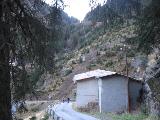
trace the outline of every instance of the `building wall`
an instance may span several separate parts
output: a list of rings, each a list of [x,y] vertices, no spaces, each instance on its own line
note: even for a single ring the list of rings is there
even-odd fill
[[[110,77],[102,78],[102,102],[101,100],[102,104],[102,112],[117,112],[126,111],[128,108],[128,87],[127,87],[128,85],[127,81],[128,81],[126,77],[120,76],[112,76]]]
[[[89,79],[87,80],[77,81],[77,94],[76,99],[77,107],[83,107],[89,103],[90,102],[98,102],[98,81],[94,79]]]
[[[140,98],[139,100],[140,96],[140,91],[142,88],[142,83],[140,82],[135,81],[131,80],[129,82],[129,93],[130,107],[131,110],[136,110],[136,109],[139,105],[140,104],[139,102]]]

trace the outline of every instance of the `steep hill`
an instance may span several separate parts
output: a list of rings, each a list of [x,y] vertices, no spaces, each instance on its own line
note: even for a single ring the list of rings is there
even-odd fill
[[[47,99],[49,95],[54,99],[61,99],[68,96],[73,97],[76,86],[72,80],[74,75],[88,71],[96,69],[102,69],[106,70],[113,71],[126,75],[127,71],[131,77],[144,80],[144,85],[148,99],[152,107],[152,100],[149,98],[159,99],[159,87],[158,89],[159,81],[158,81],[160,74],[159,65],[160,57],[159,53],[160,49],[159,44],[159,35],[160,31],[159,20],[160,15],[159,12],[160,9],[158,5],[159,1],[157,0],[109,0],[103,6],[99,5],[97,7],[87,14],[83,22],[81,23],[76,19],[69,16],[61,10],[61,21],[58,27],[54,24],[53,26],[49,26],[47,22],[52,22],[52,19],[48,21],[48,16],[53,15],[50,11],[53,8],[43,2],[42,1],[40,5],[37,0],[26,0],[26,4],[30,6],[35,13],[38,18],[44,22],[49,29],[58,29],[59,36],[55,32],[51,38],[55,46],[51,46],[52,52],[48,51],[50,60],[54,61],[54,65],[47,64],[51,68],[48,72],[43,74],[38,82],[36,87],[36,91],[39,99]],[[151,95],[152,91],[154,93],[152,97]],[[35,98],[31,95],[31,99]],[[149,84],[151,89],[149,89],[148,84]],[[156,107],[156,103],[153,108]],[[39,4],[35,6],[35,4]]]
[[[129,44],[131,38],[133,38],[137,36],[136,30],[137,26],[135,25],[133,20],[128,18],[129,24],[121,24],[107,27],[103,25],[103,21],[96,20],[93,18],[88,18],[89,14],[93,14],[98,15],[93,11],[90,13],[88,13],[85,19],[82,23],[70,24],[68,23],[66,31],[66,35],[64,43],[64,49],[55,55],[55,64],[54,71],[51,73],[44,74],[41,79],[37,84],[37,90],[39,94],[40,99],[46,99],[49,94],[55,99],[60,99],[64,97],[71,96],[74,94],[75,85],[72,80],[74,75],[85,72],[91,70],[97,69],[101,69],[118,72],[122,74],[126,74],[126,68],[129,72],[129,76],[139,79],[142,79],[144,71],[147,65],[147,56],[141,53],[137,52],[135,45]],[[104,5],[99,9],[104,9],[105,7]],[[65,13],[64,16],[68,16]],[[126,61],[126,57],[127,55],[127,63]]]
[[[83,41],[83,42],[75,47],[65,53],[60,53],[56,55],[56,63],[55,61],[56,67],[53,76],[48,74],[47,77],[45,77],[41,80],[43,84],[42,85],[38,91],[43,91],[46,95],[50,94],[54,99],[58,99],[69,96],[72,96],[74,92],[75,85],[72,80],[74,76],[74,75],[85,72],[91,70],[98,69],[102,69],[106,70],[113,71],[123,74],[126,74],[126,59],[125,57],[126,53],[127,53],[129,76],[139,79],[141,79],[147,62],[146,61],[147,59],[145,55],[141,54],[137,54],[135,50],[134,51],[134,46],[127,45],[126,40],[130,38],[137,36],[134,32],[136,27],[133,25],[126,26],[122,26],[118,28],[115,28],[111,29],[104,33],[103,29],[102,24],[98,23],[96,25],[88,24],[88,26],[84,26],[83,25],[87,23],[81,23],[81,24],[76,26],[78,29],[74,33],[80,32],[81,30],[82,29],[86,29],[91,28],[80,37]],[[79,26],[83,26],[83,27],[80,27],[81,29],[79,29]],[[72,37],[73,34],[70,36]],[[126,46],[123,45],[126,44]]]

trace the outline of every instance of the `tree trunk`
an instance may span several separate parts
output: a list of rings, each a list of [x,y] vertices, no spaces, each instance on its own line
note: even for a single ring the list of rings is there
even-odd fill
[[[10,40],[10,28],[8,24],[10,22],[6,21],[9,19],[6,10],[4,10],[5,6],[1,3],[7,2],[3,0],[0,4],[0,120],[12,120],[11,107],[11,99],[10,82],[10,75],[9,58],[9,48],[8,44]]]
[[[0,51],[0,120],[9,120],[13,119],[11,117],[11,99],[10,84],[10,75],[9,64],[8,66],[9,62],[8,59],[7,61],[9,54],[8,49],[6,48],[1,50]]]

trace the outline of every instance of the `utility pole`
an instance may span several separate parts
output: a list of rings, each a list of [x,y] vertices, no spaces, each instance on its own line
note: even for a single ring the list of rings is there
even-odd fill
[[[127,47],[124,43],[124,48],[120,48],[120,50],[124,50],[125,56],[126,69],[127,83],[128,97],[128,102],[127,107],[129,113],[130,111],[130,102],[129,89],[129,76],[128,63],[127,53],[127,49],[130,49],[130,47]]]
[[[128,64],[127,51],[127,47],[124,43],[124,47],[125,57],[126,69],[126,75],[128,79]]]
[[[128,78],[128,63],[127,52],[127,48],[125,44],[124,44],[123,48],[120,48],[121,51],[124,51],[125,57],[126,70],[126,75]]]

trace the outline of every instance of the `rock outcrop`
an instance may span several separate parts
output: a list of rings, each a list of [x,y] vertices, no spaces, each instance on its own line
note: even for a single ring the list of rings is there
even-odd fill
[[[160,58],[158,54],[157,55],[156,53],[154,58],[150,60],[149,65],[146,70],[144,77],[145,82],[144,85],[144,96],[145,104],[146,104],[149,111],[148,112],[155,115],[159,115],[160,117],[160,86],[159,88],[160,84]]]

